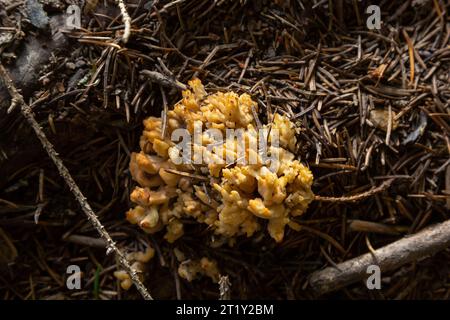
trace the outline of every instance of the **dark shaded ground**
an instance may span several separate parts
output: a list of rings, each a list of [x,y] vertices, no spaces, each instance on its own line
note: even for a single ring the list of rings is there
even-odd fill
[[[430,225],[448,219],[449,166],[450,28],[447,15],[437,16],[441,12],[448,12],[449,4],[443,1],[381,1],[383,29],[371,31],[365,26],[367,1],[340,1],[316,5],[309,1],[219,1],[157,1],[152,8],[146,1],[127,7],[133,18],[132,37],[125,47],[119,42],[121,25],[118,11],[111,2],[106,9],[99,3],[94,12],[84,16],[83,25],[88,31],[70,33],[70,44],[65,53],[56,53],[40,71],[34,94],[30,98],[37,118],[106,228],[122,249],[131,251],[150,243],[158,249],[158,258],[151,261],[145,283],[156,299],[174,299],[177,295],[175,283],[179,280],[181,298],[217,299],[219,289],[208,278],[188,283],[177,278],[173,250],[175,246],[191,257],[207,256],[217,260],[223,274],[230,275],[233,298],[312,299],[306,277],[315,270],[368,252],[368,243],[377,248]],[[124,220],[124,213],[130,205],[128,196],[133,184],[128,173],[129,151],[137,150],[142,120],[149,115],[160,115],[163,95],[158,85],[138,75],[143,68],[171,74],[184,83],[196,75],[211,90],[230,89],[251,94],[260,104],[262,121],[272,112],[285,112],[299,122],[301,146],[299,156],[312,167],[315,178],[314,193],[338,197],[366,191],[392,177],[397,178],[388,190],[357,203],[313,203],[306,214],[297,220],[304,227],[299,233],[289,229],[283,243],[278,245],[262,234],[252,239],[240,239],[235,247],[212,249],[208,246],[210,234],[200,227],[187,228],[186,235],[172,246],[163,241],[161,233],[149,237]],[[98,237],[24,120],[17,112],[7,116],[0,109],[0,227],[17,249],[17,255],[0,274],[0,298],[90,299],[133,299],[139,297],[136,291],[122,292],[112,274],[116,267],[114,259],[104,249],[68,241],[71,235]],[[447,299],[450,295],[449,249],[434,256],[383,275],[382,291],[370,291],[361,283],[326,297],[342,299]],[[43,34],[22,17],[21,24],[25,37],[2,45],[3,64],[12,51],[19,57],[25,43]],[[82,291],[70,291],[65,288],[65,271],[69,264],[78,264],[85,273]],[[355,230],[348,226],[353,219],[377,222],[391,227],[389,234]],[[2,9],[2,25],[18,21],[24,9],[20,6],[7,12]],[[170,106],[180,98],[180,91],[170,88],[163,88]],[[379,128],[389,121],[389,107],[394,112],[390,134]],[[375,125],[370,111],[376,109],[382,116],[381,124]],[[46,5],[45,9],[52,15],[60,14],[59,7]],[[7,242],[2,240],[2,252],[9,252]],[[414,61],[414,74],[411,73],[411,57]]]

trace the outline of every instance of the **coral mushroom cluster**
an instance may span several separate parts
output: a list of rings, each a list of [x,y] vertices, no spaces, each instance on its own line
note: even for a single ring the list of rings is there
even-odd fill
[[[141,251],[129,253],[126,257],[128,261],[132,262],[131,266],[138,274],[141,279],[143,278],[142,273],[144,269],[145,264],[151,260],[154,257],[155,251],[152,247],[148,247],[145,251],[141,252]],[[114,275],[120,282],[122,289],[127,290],[132,286],[132,281],[130,275],[124,270],[118,270],[114,272]]]
[[[199,260],[188,260],[184,261],[179,265],[178,269],[178,273],[181,278],[185,279],[190,282],[193,280],[198,278],[202,276],[206,276],[210,278],[214,283],[218,283],[220,275],[219,276],[219,271],[217,266],[217,262],[204,257]]]
[[[284,115],[274,114],[272,123],[262,126],[256,118],[258,107],[248,94],[239,95],[233,92],[219,92],[208,94],[199,79],[189,81],[190,90],[184,90],[182,99],[162,118],[150,117],[144,121],[144,130],[140,142],[141,151],[131,155],[130,170],[133,179],[139,184],[131,194],[131,201],[137,205],[126,213],[128,221],[137,225],[147,233],[154,233],[165,229],[165,240],[172,243],[184,234],[183,220],[190,219],[207,226],[217,235],[229,240],[241,235],[252,236],[266,225],[270,235],[277,243],[283,240],[286,225],[297,227],[290,218],[303,214],[314,197],[311,188],[313,177],[309,169],[295,159],[293,152],[296,145],[295,128],[293,123]],[[174,136],[180,137],[180,128],[195,138],[188,142],[189,152],[184,153]],[[271,133],[263,137],[268,144],[266,156],[253,146],[260,146],[262,129]],[[240,130],[240,135],[228,135],[229,129]],[[222,133],[226,138],[218,137],[217,132]]]

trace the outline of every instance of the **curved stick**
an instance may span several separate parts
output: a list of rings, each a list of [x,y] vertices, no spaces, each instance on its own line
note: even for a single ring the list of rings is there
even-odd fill
[[[368,276],[367,271],[368,266],[374,264],[379,266],[382,272],[395,269],[407,263],[424,258],[444,249],[450,245],[450,219],[445,222],[431,226],[415,234],[406,236],[399,240],[376,250],[372,253],[368,253],[339,264],[335,267],[329,267],[311,274],[309,281],[311,287],[317,295],[321,295],[333,291],[340,289],[350,284],[364,279]]]
[[[315,201],[328,202],[356,202],[362,200],[385,190],[390,187],[390,186],[394,180],[392,178],[385,181],[379,186],[362,193],[357,194],[349,196],[335,197],[329,197],[325,196],[315,195],[314,199]]]

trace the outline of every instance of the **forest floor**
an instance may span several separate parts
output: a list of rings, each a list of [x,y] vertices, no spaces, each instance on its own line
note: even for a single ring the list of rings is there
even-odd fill
[[[307,278],[312,272],[358,256],[448,219],[450,206],[450,39],[449,2],[439,0],[421,1],[252,1],[225,0],[125,1],[132,20],[131,35],[126,45],[121,40],[124,26],[114,1],[87,1],[81,12],[81,30],[64,31],[67,5],[76,1],[38,1],[14,1],[0,0],[0,50],[1,60],[34,112],[35,116],[104,226],[122,251],[131,252],[150,245],[156,249],[156,258],[148,264],[144,283],[155,299],[218,299],[219,286],[207,278],[187,282],[178,276],[174,247],[193,258],[208,257],[217,261],[221,274],[228,275],[233,299],[314,299]],[[263,122],[275,112],[287,114],[298,126],[300,146],[298,156],[314,173],[313,192],[318,195],[340,197],[363,193],[393,179],[388,188],[356,202],[313,202],[304,215],[296,219],[301,231],[287,230],[283,243],[277,244],[263,232],[252,238],[239,238],[234,247],[208,247],[211,234],[197,223],[187,227],[184,236],[173,244],[167,243],[160,232],[149,236],[125,220],[125,213],[132,205],[128,197],[134,185],[128,169],[131,151],[138,151],[143,119],[151,115],[160,117],[165,100],[169,108],[182,98],[177,86],[166,86],[141,74],[141,70],[150,70],[185,84],[197,76],[210,91],[227,90],[249,94],[259,103],[259,117]],[[11,97],[0,85],[0,271],[0,299],[139,299],[140,295],[134,288],[124,292],[113,274],[119,266],[83,212],[17,108],[7,115]],[[450,299],[450,249],[382,274],[382,290],[369,290],[362,281],[320,298],[338,299]],[[69,290],[66,285],[68,265],[79,265],[83,273],[82,290]],[[376,3],[381,9],[381,29],[368,29],[366,7]]]

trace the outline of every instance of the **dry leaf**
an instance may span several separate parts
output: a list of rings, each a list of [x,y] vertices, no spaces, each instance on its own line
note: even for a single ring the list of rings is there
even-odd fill
[[[385,109],[375,109],[370,111],[370,120],[376,128],[386,131],[387,131],[389,119],[389,111]],[[395,130],[398,126],[398,120],[395,120],[396,113],[392,111],[391,110],[392,124],[392,130]]]

